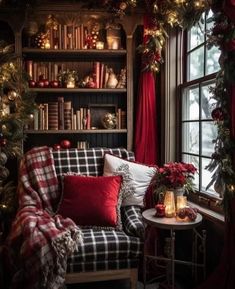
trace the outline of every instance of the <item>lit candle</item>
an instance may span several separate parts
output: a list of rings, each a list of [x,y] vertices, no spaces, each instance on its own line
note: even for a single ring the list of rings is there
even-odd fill
[[[49,40],[45,40],[45,49],[50,49],[50,44]]]
[[[187,197],[185,196],[177,196],[176,199],[176,205],[177,211],[186,207],[187,205]]]
[[[164,198],[165,212],[165,216],[168,217],[174,217],[175,215],[175,203],[174,192],[172,191],[166,191],[165,194]]]
[[[116,49],[114,50],[119,49],[119,40],[115,38],[112,40],[112,49]]]
[[[75,83],[72,79],[71,81],[68,81],[67,84],[67,88],[75,88]]]
[[[104,50],[104,42],[100,41],[97,41],[96,44],[96,49],[102,50],[103,48]]]

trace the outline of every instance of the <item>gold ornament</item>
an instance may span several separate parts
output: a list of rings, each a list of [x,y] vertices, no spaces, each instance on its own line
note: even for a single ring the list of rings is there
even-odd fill
[[[176,12],[174,11],[169,11],[167,14],[167,22],[172,26],[177,23],[178,23],[178,21],[177,16],[178,16]]]
[[[127,4],[125,2],[121,2],[119,7],[121,10],[125,10],[127,8]]]
[[[46,22],[46,28],[49,29],[51,28],[57,30],[57,28],[59,24],[57,20],[54,15],[50,14],[50,16],[49,14]]]
[[[7,95],[8,99],[8,100],[13,101],[17,98],[17,94],[16,91],[12,90],[10,91],[9,91]]]
[[[185,3],[187,1],[185,0],[175,0],[175,2],[177,5],[181,5]]]

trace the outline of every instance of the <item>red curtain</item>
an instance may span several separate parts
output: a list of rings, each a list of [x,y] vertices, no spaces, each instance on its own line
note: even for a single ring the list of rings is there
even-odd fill
[[[137,161],[142,163],[149,164],[157,164],[157,127],[156,106],[156,102],[155,79],[153,71],[142,71],[140,76],[138,92],[138,98],[136,115],[135,132],[135,140],[134,144],[135,148],[135,156]],[[150,28],[151,24],[149,19],[151,18],[147,16],[144,19],[144,29]],[[148,38],[145,34],[143,41],[145,43]]]

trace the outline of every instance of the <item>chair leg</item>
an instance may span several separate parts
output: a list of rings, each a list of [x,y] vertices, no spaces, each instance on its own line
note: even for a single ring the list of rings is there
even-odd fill
[[[132,289],[136,289],[137,287],[138,274],[138,270],[136,269],[132,269],[131,272],[130,280],[131,284],[130,288]]]

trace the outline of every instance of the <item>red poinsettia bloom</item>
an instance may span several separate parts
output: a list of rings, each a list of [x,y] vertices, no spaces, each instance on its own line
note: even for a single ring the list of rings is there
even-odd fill
[[[181,162],[170,162],[165,164],[164,165],[164,166],[159,168],[155,176],[154,175],[153,183],[157,191],[163,191],[167,189],[171,189],[172,190],[180,188],[184,188],[188,191],[193,189],[193,184],[194,174],[195,174],[197,170],[195,166],[193,164]]]

